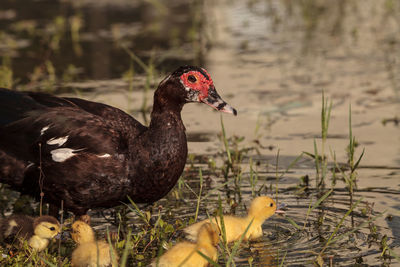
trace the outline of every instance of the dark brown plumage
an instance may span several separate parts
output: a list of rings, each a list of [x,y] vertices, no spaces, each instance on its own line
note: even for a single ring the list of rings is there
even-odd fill
[[[129,196],[137,203],[149,203],[160,199],[170,191],[183,171],[187,155],[187,144],[185,130],[180,113],[184,104],[190,102],[202,102],[218,110],[236,115],[236,111],[224,102],[217,93],[210,76],[203,68],[185,66],[179,68],[160,83],[155,93],[150,125],[146,127],[127,114],[120,110],[107,105],[74,98],[61,98],[42,93],[28,92],[15,92],[0,88],[0,182],[7,183],[17,190],[37,196],[39,192],[39,166],[42,166],[44,200],[58,206],[64,199],[64,206],[78,215],[85,214],[88,209],[98,207],[111,207],[119,204]]]

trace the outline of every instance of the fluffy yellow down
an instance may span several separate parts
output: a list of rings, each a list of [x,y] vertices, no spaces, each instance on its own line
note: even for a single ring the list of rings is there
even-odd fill
[[[103,241],[95,241],[81,244],[73,251],[72,256],[72,261],[71,265],[75,267],[96,267],[98,266],[103,267],[110,266],[111,262],[110,248],[109,244]],[[118,266],[115,260],[112,266]],[[114,250],[114,256],[117,257],[117,256]]]
[[[256,239],[262,235],[262,229],[261,225],[263,224],[265,220],[272,216],[276,210],[276,206],[275,201],[270,198],[266,196],[262,196],[254,199],[251,204],[248,215],[245,217],[238,217],[227,215],[223,215],[227,243],[235,241],[239,239],[243,234],[250,223],[251,225],[244,238],[246,240]],[[184,231],[189,239],[196,240],[197,234],[202,225],[210,221],[211,220],[207,219],[191,225],[184,229]],[[220,217],[216,216],[218,217],[212,219],[211,222],[218,224],[218,229],[221,230],[221,226]]]
[[[72,231],[71,235],[73,240],[78,244],[78,247],[73,251],[72,255],[71,266],[76,267],[102,267],[113,266],[113,267],[118,265],[118,256],[113,248],[110,248],[109,244],[103,241],[96,241],[94,236],[94,232],[90,226],[84,222],[80,221],[76,221],[72,226]],[[111,250],[113,254],[114,259],[112,261]]]
[[[201,267],[208,266],[208,261],[204,257],[200,255],[197,251],[199,251],[208,257],[215,261],[216,261],[217,257],[217,252],[218,236],[215,230],[210,223],[206,223],[200,228],[197,238],[197,243],[193,243],[185,241],[177,244],[170,249],[163,255],[161,256],[157,266],[157,260],[154,260],[152,266],[167,267],[175,267],[179,266],[184,267]]]

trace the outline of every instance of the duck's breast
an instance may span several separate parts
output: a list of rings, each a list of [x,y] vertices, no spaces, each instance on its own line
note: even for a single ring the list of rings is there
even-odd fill
[[[139,137],[139,142],[131,156],[131,161],[132,165],[130,178],[132,182],[132,190],[130,195],[135,202],[153,202],[165,196],[172,188],[176,183],[183,171],[186,162],[187,154],[187,142],[185,132],[179,127],[175,127],[172,125],[166,125],[170,127],[165,127],[161,130],[157,131],[148,131]]]

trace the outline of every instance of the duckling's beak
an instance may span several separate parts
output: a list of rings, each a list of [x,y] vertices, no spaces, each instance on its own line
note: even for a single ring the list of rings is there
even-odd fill
[[[287,205],[284,203],[280,203],[277,205],[277,209],[275,210],[275,214],[285,214],[285,210]]]
[[[208,94],[207,97],[201,98],[200,97],[200,101],[206,104],[219,111],[232,114],[236,116],[237,115],[237,111],[223,100],[219,95],[216,90],[214,86],[210,86],[208,90]]]

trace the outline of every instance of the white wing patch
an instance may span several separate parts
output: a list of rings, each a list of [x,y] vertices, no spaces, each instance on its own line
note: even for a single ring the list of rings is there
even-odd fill
[[[111,156],[110,154],[106,153],[102,155],[98,155],[99,158],[107,158]]]
[[[54,138],[49,139],[46,143],[49,145],[56,145],[61,146],[67,142],[69,136],[68,135],[64,137]]]
[[[83,149],[80,149],[76,150],[69,148],[60,148],[50,151],[53,161],[58,162],[63,162],[68,159],[76,155],[75,153]]]
[[[41,135],[43,135],[47,129],[48,130],[50,128],[50,124],[49,126],[46,126],[41,129],[40,134]]]
[[[77,155],[77,151],[78,152],[85,149],[84,148],[80,149],[63,148],[59,148],[51,151],[50,152],[52,156],[52,160],[56,162],[63,162],[72,157]],[[101,155],[97,155],[98,158],[107,158],[111,157],[111,155],[107,153],[105,153]]]

